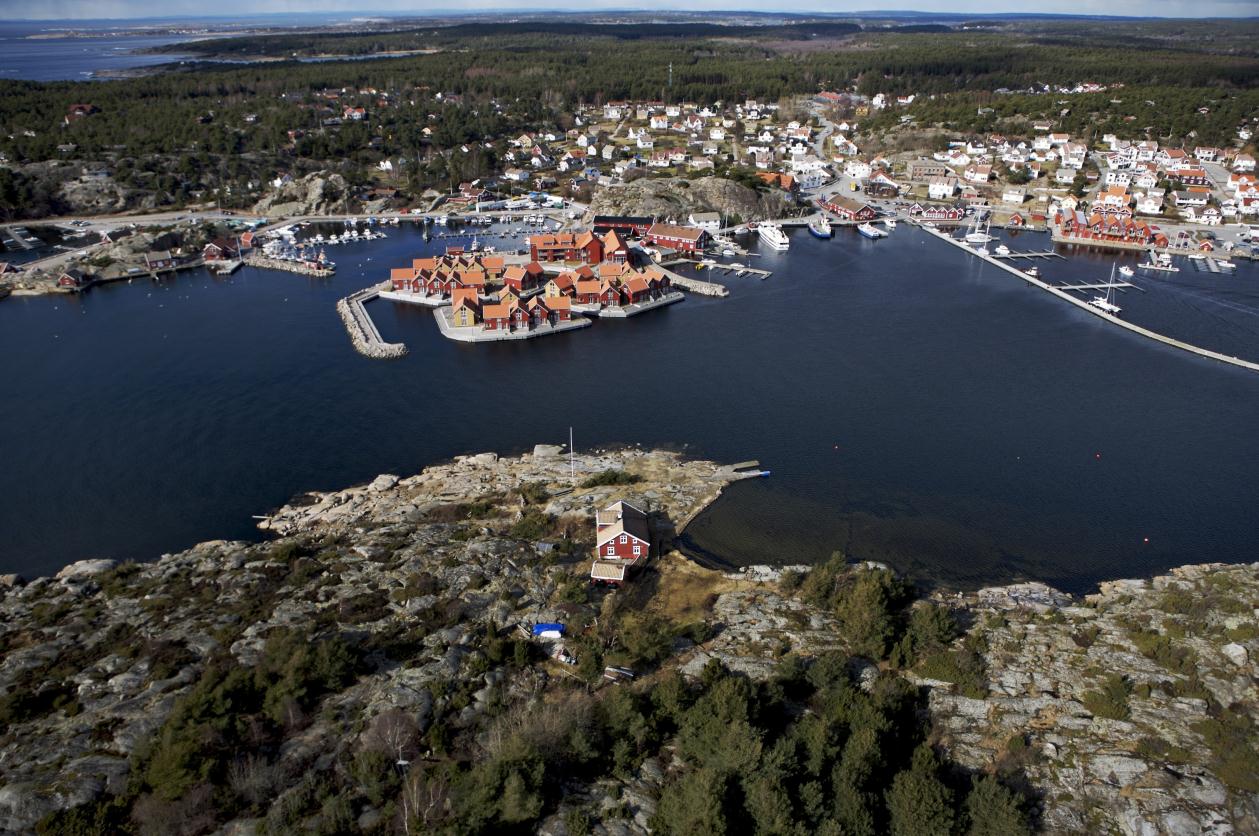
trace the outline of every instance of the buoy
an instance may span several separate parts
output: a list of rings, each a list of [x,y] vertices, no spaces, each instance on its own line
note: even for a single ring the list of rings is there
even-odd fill
[[[1102,453],[1099,452],[1095,453],[1095,457],[1096,461],[1101,459],[1101,454]]]

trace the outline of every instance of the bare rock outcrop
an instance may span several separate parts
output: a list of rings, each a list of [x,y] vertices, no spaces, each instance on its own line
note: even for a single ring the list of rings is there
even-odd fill
[[[591,211],[596,214],[651,216],[684,223],[692,212],[719,212],[733,223],[782,217],[791,204],[789,197],[779,190],[757,191],[733,180],[710,176],[692,180],[684,178],[642,178],[629,183],[600,189],[592,200]]]
[[[351,210],[351,188],[339,173],[316,172],[291,181],[280,186],[254,205],[253,210],[257,214],[285,217],[290,216],[344,213]]]

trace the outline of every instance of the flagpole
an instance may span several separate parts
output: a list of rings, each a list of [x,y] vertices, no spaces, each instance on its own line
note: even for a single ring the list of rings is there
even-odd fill
[[[570,440],[569,444],[570,450],[570,478],[575,482],[575,463],[573,445],[573,430],[570,425]]]

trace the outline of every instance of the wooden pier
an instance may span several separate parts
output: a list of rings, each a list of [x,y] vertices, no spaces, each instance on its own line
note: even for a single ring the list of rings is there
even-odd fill
[[[1227,355],[1187,343],[1131,323],[1105,312],[1068,292],[1045,282],[991,256],[980,255],[964,243],[934,228],[919,225],[924,231],[996,267],[1012,274],[1031,285],[1042,289],[1097,317],[1137,334],[1174,348],[1254,372],[1259,372],[1259,363]]]

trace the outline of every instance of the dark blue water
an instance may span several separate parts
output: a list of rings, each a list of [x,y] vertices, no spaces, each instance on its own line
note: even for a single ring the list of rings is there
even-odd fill
[[[179,61],[187,56],[167,54],[143,54],[143,50],[188,40],[187,36],[159,36],[103,34],[86,37],[28,37],[41,34],[56,35],[69,24],[63,22],[53,24],[23,23],[0,25],[0,80],[15,79],[39,81],[84,80],[92,78],[94,73],[113,72]]]
[[[148,559],[204,539],[253,537],[251,518],[306,490],[340,488],[386,472],[405,474],[455,454],[565,441],[572,424],[579,448],[616,443],[669,444],[728,462],[758,457],[774,476],[736,485],[688,530],[690,546],[734,563],[812,561],[840,549],[855,557],[885,560],[921,579],[964,585],[1030,576],[1079,590],[1107,577],[1145,574],[1187,561],[1253,561],[1259,484],[1259,375],[1205,361],[1121,331],[903,225],[890,239],[872,243],[845,231],[828,243],[794,232],[791,252],[763,254],[755,263],[777,271],[772,279],[722,278],[734,291],[728,299],[695,298],[645,316],[533,342],[469,346],[442,339],[428,310],[381,301],[370,307],[384,336],[408,343],[410,355],[392,363],[355,355],[334,311],[334,300],[426,250],[413,231],[392,231],[390,240],[337,248],[339,274],[326,282],[246,269],[227,280],[189,273],[170,281],[97,288],[79,298],[9,299],[0,304],[3,465],[0,471],[0,570],[37,575],[90,555]],[[1138,279],[1147,289],[1118,299],[1131,319],[1236,355],[1259,357],[1259,273],[1247,264],[1232,277],[1183,272],[1175,279]],[[1093,255],[1042,265],[1054,280],[1105,279],[1113,259]],[[1047,238],[1028,234],[1013,241],[1018,249],[1045,249]]]

